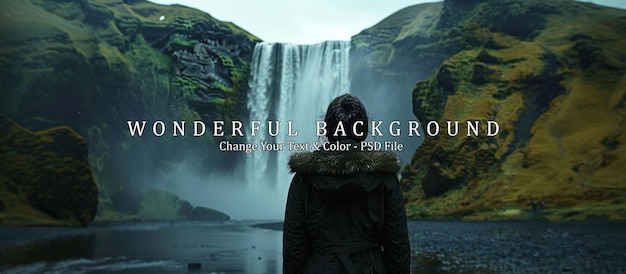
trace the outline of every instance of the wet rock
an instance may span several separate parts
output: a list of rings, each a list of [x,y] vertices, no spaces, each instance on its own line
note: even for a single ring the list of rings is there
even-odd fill
[[[198,262],[191,262],[187,264],[187,269],[192,270],[198,270],[202,268],[202,264]]]
[[[193,210],[191,214],[191,219],[194,220],[215,221],[226,220],[230,220],[230,216],[224,213],[217,210],[204,207],[200,206],[196,206]]]
[[[190,202],[189,202],[185,200],[181,200],[181,202],[179,205],[179,209],[178,214],[187,218],[191,217],[191,214],[193,210],[193,207]]]
[[[209,254],[209,258],[213,261],[214,261],[220,258],[221,257],[221,253],[217,252],[215,253],[213,253]]]
[[[139,208],[136,215],[141,219],[146,220],[176,220],[185,219],[190,218],[193,206],[187,201],[182,199],[176,195],[167,191],[158,189],[150,189],[140,193],[138,201],[139,201]]]

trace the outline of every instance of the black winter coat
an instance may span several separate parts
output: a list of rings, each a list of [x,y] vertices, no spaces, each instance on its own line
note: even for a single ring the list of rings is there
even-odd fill
[[[408,237],[406,213],[399,183],[396,174],[401,168],[397,157],[394,153],[382,151],[366,152],[362,151],[338,152],[317,151],[293,154],[289,162],[290,168],[295,174],[290,186],[286,207],[283,242],[283,273],[410,273],[410,246]]]

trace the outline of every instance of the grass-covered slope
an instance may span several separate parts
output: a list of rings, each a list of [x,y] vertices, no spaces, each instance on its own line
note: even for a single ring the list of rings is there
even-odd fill
[[[206,138],[187,138],[174,141],[170,138],[130,138],[126,120],[189,120],[236,119],[246,114],[245,101],[249,63],[254,45],[258,39],[231,23],[219,21],[200,11],[182,6],[162,6],[145,1],[99,0],[26,0],[8,0],[0,2],[0,84],[0,111],[30,130],[40,130],[63,125],[69,126],[86,139],[89,149],[89,156],[100,192],[99,212],[116,211],[132,214],[138,211],[131,188],[143,182],[137,182],[126,168],[138,173],[157,172],[182,157],[190,148],[205,152],[206,166],[211,167],[211,163],[229,163],[228,159],[213,159],[211,140]]]
[[[624,127],[626,92],[626,11],[571,1],[447,1],[440,3],[413,6],[394,15],[359,35],[365,42],[356,39],[357,50],[367,53],[362,61],[376,68],[398,65],[408,71],[417,71],[417,83],[413,90],[413,111],[423,123],[431,120],[440,121],[443,133],[436,137],[427,137],[416,151],[410,165],[405,168],[402,179],[409,217],[461,217],[466,219],[521,218],[540,216],[552,220],[600,217],[622,219],[626,217],[626,178],[622,173],[626,168]],[[446,120],[473,121],[496,120],[501,127],[497,137],[467,137],[464,125],[456,138],[445,135]],[[377,45],[366,44],[363,33],[375,37],[378,32],[391,36]],[[544,209],[533,213],[529,201],[545,201]],[[429,75],[420,79],[419,72]]]

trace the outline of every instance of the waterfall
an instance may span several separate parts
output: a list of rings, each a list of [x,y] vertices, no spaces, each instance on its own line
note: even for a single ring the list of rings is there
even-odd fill
[[[321,43],[310,45],[303,45],[272,43],[258,43],[254,49],[247,106],[251,121],[261,121],[261,128],[254,137],[248,135],[248,143],[258,143],[262,141],[279,144],[289,141],[302,142],[316,141],[315,122],[324,118],[326,109],[331,100],[341,94],[348,93],[350,88],[349,69],[349,61],[350,41],[326,41]],[[258,150],[248,155],[246,166],[246,179],[251,187],[274,188],[286,194],[291,178],[287,164],[288,158],[293,152],[286,145],[283,151],[274,152]],[[274,138],[268,135],[267,120],[280,121],[280,134]],[[293,129],[298,131],[298,137],[287,137],[287,121],[292,121]]]

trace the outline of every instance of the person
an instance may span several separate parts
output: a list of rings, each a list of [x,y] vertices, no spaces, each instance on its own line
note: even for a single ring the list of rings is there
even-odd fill
[[[399,159],[394,153],[386,151],[360,151],[359,142],[364,141],[368,130],[368,119],[364,106],[357,97],[346,94],[334,99],[329,105],[325,116],[327,141],[332,143],[337,142],[350,145],[350,151],[330,151],[322,149],[310,152],[294,153],[289,160],[290,172],[295,173],[290,186],[286,204],[283,243],[283,273],[410,273],[410,247],[404,203],[397,175],[400,169]],[[345,131],[345,135],[334,136],[335,130],[341,122]]]

